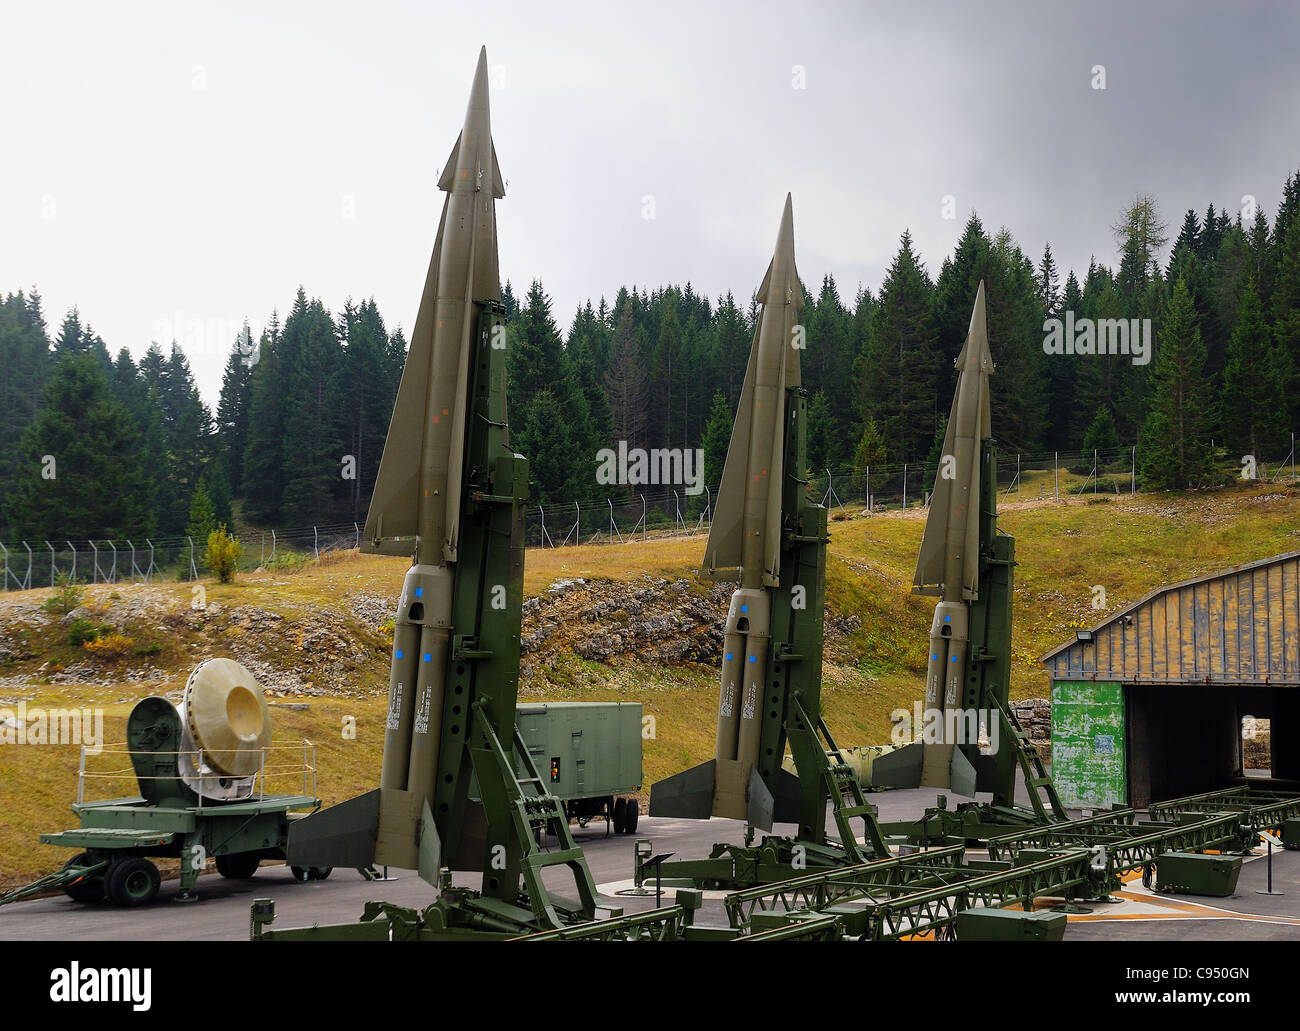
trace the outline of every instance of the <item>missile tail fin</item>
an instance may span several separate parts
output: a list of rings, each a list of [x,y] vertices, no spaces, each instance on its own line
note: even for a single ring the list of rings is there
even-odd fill
[[[719,579],[736,579],[741,562],[743,544],[746,477],[748,467],[754,390],[757,371],[758,346],[752,346],[725,462],[702,566],[704,574]]]

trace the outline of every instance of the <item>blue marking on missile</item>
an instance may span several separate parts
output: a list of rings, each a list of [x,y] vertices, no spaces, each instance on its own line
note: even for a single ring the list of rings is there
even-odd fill
[[[733,657],[731,653],[727,653],[725,657],[726,661],[731,661]]]
[[[937,654],[932,654],[931,658],[932,662],[933,660],[937,660]]]
[[[952,656],[950,661],[954,662],[958,661],[958,657],[954,655],[955,656]]]
[[[946,623],[950,622],[951,617],[947,615],[944,618],[944,622]],[[418,588],[417,591],[418,593]]]
[[[415,595],[417,598],[422,597],[423,592],[423,588],[417,586],[415,589]]]
[[[743,614],[744,613],[748,611],[748,607],[747,604],[742,604],[741,610]]]
[[[399,649],[395,652],[395,657],[400,660],[403,656],[403,650]]]
[[[752,663],[756,661],[756,656],[750,655],[748,658],[748,662]]]
[[[426,652],[423,656],[423,662],[427,663],[431,661],[431,654]]]

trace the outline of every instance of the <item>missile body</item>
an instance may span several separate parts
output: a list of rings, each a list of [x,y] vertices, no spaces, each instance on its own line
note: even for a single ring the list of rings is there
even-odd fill
[[[381,781],[382,796],[375,862],[415,869],[422,812],[433,807],[450,672],[452,634],[463,630],[453,620],[453,605],[463,577],[458,567],[468,459],[473,449],[476,398],[483,395],[485,383],[470,391],[483,353],[501,342],[481,339],[484,306],[500,300],[495,204],[505,192],[491,137],[486,52],[481,51],[464,123],[437,185],[447,194],[364,532],[365,551],[415,555],[401,592],[395,624]]]
[[[787,197],[773,258],[756,296],[762,308],[750,354],[703,563],[705,576],[740,582],[730,601],[725,630],[718,713],[712,814],[747,820],[749,812],[749,782],[759,756],[764,714],[764,688],[771,664],[772,590],[780,584],[783,492],[787,472],[799,477],[803,470],[784,468],[790,393],[800,386],[798,315],[804,301],[794,260],[792,203]]]
[[[959,375],[914,578],[914,593],[938,596],[931,632],[925,699],[926,734],[922,755],[921,783],[925,786],[949,786],[955,744],[953,731],[960,723],[969,644],[969,602],[979,598],[979,511],[982,441],[990,437],[989,377],[993,369],[987,338],[984,285],[980,282],[967,339],[955,363]]]

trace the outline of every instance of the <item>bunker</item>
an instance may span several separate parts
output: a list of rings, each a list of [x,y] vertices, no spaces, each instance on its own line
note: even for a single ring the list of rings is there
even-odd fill
[[[1137,805],[1230,786],[1247,775],[1243,760],[1243,719],[1249,734],[1258,721],[1270,720],[1271,771],[1250,771],[1254,776],[1269,775],[1281,787],[1300,782],[1300,552],[1291,552],[1157,589],[1046,655],[1042,660],[1050,671],[1052,711],[1052,776],[1067,806]]]

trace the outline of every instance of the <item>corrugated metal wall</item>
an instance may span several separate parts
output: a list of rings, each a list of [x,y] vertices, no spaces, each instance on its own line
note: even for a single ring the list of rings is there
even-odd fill
[[[1183,684],[1253,684],[1300,685],[1300,551],[1155,591],[1094,631],[1092,641],[1076,641],[1049,654],[1044,660],[1054,679],[1097,679],[1144,683]]]

